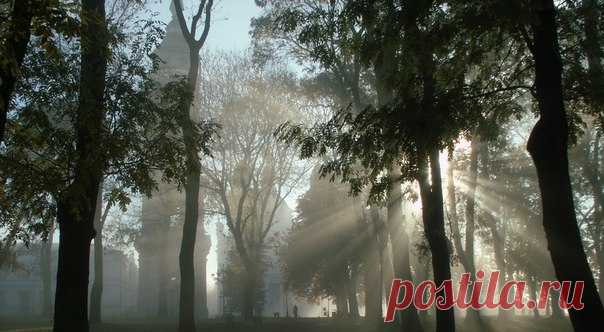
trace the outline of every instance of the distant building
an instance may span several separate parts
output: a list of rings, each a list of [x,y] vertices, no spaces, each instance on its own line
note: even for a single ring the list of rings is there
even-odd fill
[[[30,317],[43,315],[43,290],[41,272],[41,245],[33,245],[28,248],[20,245],[16,250],[16,257],[17,267],[3,267],[0,271],[0,317]],[[119,250],[105,249],[103,262],[104,264],[102,310],[103,317],[120,317],[133,313],[136,305],[137,279],[137,267],[133,260]],[[54,297],[57,269],[58,244],[54,244],[52,248],[51,261],[51,285],[52,303],[54,303]],[[90,279],[94,279],[94,264],[91,258],[90,267]],[[95,257],[92,252],[91,257]]]

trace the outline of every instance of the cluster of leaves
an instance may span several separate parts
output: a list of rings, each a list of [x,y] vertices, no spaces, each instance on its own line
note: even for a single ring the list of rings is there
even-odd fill
[[[270,2],[269,12],[255,23],[259,39],[273,29],[272,41],[290,38],[295,49],[305,51],[304,56],[319,63],[328,72],[344,78],[340,59],[351,58],[353,69],[355,64],[374,78],[368,87],[358,87],[369,98],[357,99],[363,106],[342,104],[329,120],[310,127],[294,124],[286,124],[279,129],[278,136],[286,142],[299,146],[302,158],[319,157],[325,160],[320,171],[321,176],[331,175],[351,184],[351,194],[357,194],[369,187],[371,201],[382,201],[388,189],[389,180],[384,171],[395,164],[401,167],[404,179],[415,179],[425,153],[432,148],[444,149],[451,146],[459,137],[470,136],[480,127],[483,132],[493,131],[503,121],[511,115],[520,113],[519,89],[532,89],[525,82],[526,68],[518,64],[522,57],[513,38],[505,38],[498,34],[482,34],[468,28],[475,14],[469,13],[467,5],[445,6],[436,2],[426,7],[416,8],[410,4],[400,7],[389,1],[370,3],[362,1],[333,1],[329,3],[300,4],[291,8],[285,8],[278,2]],[[433,57],[433,97],[425,95],[425,57]],[[391,90],[395,98],[380,101],[370,96],[390,93],[379,90]],[[330,19],[330,28],[321,24],[326,18]],[[408,24],[416,24],[419,30],[415,33]],[[420,13],[412,20],[415,9]]]
[[[61,55],[57,43],[57,35],[61,35],[64,39],[73,39],[79,35],[80,22],[77,14],[80,8],[79,1],[66,0],[29,0],[27,16],[31,17],[31,23],[30,32],[33,38],[37,38],[39,47],[45,50],[49,56],[57,58]],[[0,20],[3,22],[0,26],[0,49],[5,50],[8,36],[12,27],[11,16],[12,0],[0,0]],[[0,67],[5,68],[9,68],[13,71],[20,72],[14,57],[7,56],[0,59]],[[26,34],[25,30],[17,33]]]
[[[15,232],[5,240],[14,243],[18,238],[26,243],[33,237],[45,232],[54,219],[55,200],[72,180],[75,151],[74,123],[78,103],[80,59],[78,42],[66,40],[56,44],[56,53],[50,53],[42,45],[44,39],[34,38],[24,63],[22,76],[11,104],[6,143],[0,154],[0,177],[2,181],[0,225]],[[175,76],[170,83],[160,86],[158,82],[158,69],[162,60],[151,53],[163,36],[163,28],[158,21],[138,21],[126,31],[111,25],[111,38],[108,69],[106,79],[103,143],[96,152],[105,155],[104,175],[119,183],[120,192],[112,194],[121,206],[127,205],[131,194],[150,194],[157,186],[157,173],[162,174],[164,180],[182,184],[184,180],[185,158],[184,145],[180,136],[180,109],[192,101],[186,80]],[[195,141],[203,153],[209,154],[209,142],[219,127],[214,123],[202,122],[195,127]]]

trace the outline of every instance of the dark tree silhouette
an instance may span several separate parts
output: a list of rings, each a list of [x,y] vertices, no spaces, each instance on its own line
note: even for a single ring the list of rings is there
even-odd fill
[[[94,225],[94,218],[97,202],[97,198],[106,160],[104,154],[98,152],[98,147],[102,145],[103,133],[105,78],[108,52],[108,36],[105,18],[105,0],[83,0],[81,12],[82,23],[81,34],[81,60],[79,102],[75,121],[76,143],[76,155],[74,180],[58,200],[57,217],[60,233],[59,252],[54,322],[53,330],[57,332],[70,331],[88,331],[88,290],[90,243],[95,234]]]
[[[532,44],[528,45],[533,55],[535,66],[535,81],[540,118],[532,131],[528,141],[527,148],[536,166],[541,194],[543,214],[543,223],[552,260],[558,280],[567,280],[573,282],[573,287],[578,280],[585,283],[583,295],[584,310],[569,309],[569,315],[575,331],[589,331],[595,326],[602,326],[604,322],[604,310],[586,257],[578,228],[569,173],[568,152],[567,154],[569,132],[563,97],[562,78],[562,66],[559,48],[555,6],[553,0],[533,0],[531,4],[532,19],[531,24],[533,36]]]
[[[179,258],[180,274],[179,311],[179,332],[189,332],[195,330],[195,269],[194,258],[197,229],[199,220],[200,182],[201,168],[199,150],[196,143],[197,135],[196,120],[191,117],[192,104],[196,93],[200,62],[199,53],[206,41],[210,28],[213,0],[200,0],[198,9],[192,20],[190,29],[187,25],[180,0],[173,1],[182,33],[189,47],[189,71],[187,75],[188,92],[190,96],[190,100],[181,107],[179,117],[185,147],[186,159],[185,192],[185,212],[182,241]],[[199,21],[204,16],[203,29],[198,40],[196,34]]]

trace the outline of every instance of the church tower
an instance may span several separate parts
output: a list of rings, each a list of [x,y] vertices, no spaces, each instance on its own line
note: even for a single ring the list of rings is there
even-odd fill
[[[178,296],[180,275],[178,261],[184,216],[184,192],[178,192],[176,185],[159,181],[158,190],[149,198],[144,198],[142,204],[141,235],[136,242],[136,247],[139,254],[139,264],[138,305],[141,315],[145,317],[164,317],[176,318],[178,314]],[[172,3],[171,7],[172,18],[166,29],[166,34],[160,45],[155,52],[161,60],[160,67],[156,76],[156,80],[163,85],[188,74],[189,68],[189,48],[183,36]],[[195,254],[195,268],[196,288],[195,307],[197,318],[207,318],[208,313],[207,306],[206,269],[207,257],[211,244],[210,237],[205,231],[202,211],[200,211]],[[194,105],[193,110],[199,111]],[[200,201],[200,208],[204,205]]]

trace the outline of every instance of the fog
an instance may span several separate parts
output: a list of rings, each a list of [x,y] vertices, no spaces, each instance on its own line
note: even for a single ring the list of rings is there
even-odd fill
[[[153,1],[105,0],[39,2],[33,0],[1,2],[3,123],[0,139],[0,331],[438,331],[583,331],[602,322],[604,247],[604,177],[602,71],[601,4],[588,1],[563,3],[543,1],[550,11],[529,3],[511,9],[454,1],[434,2],[356,1],[215,0]]]

